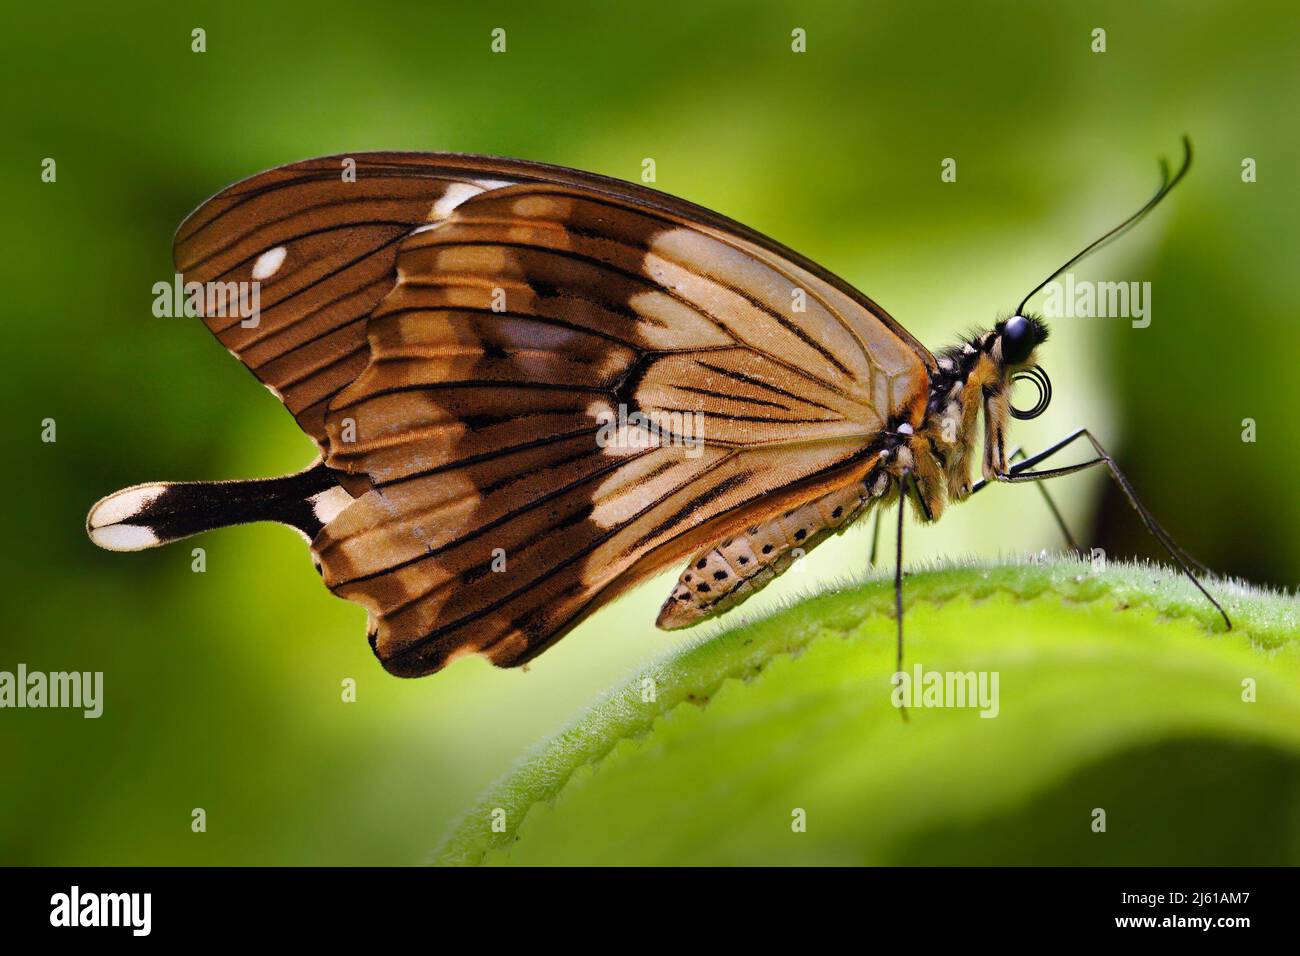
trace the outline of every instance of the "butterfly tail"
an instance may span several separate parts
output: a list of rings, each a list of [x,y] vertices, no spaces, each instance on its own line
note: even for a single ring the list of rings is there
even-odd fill
[[[131,486],[102,499],[92,507],[87,518],[87,531],[94,544],[111,551],[137,551],[166,544],[201,532],[227,526],[260,521],[273,521],[293,527],[311,542],[318,530],[353,499],[337,482],[336,473],[319,462],[299,473],[272,479],[208,482],[157,482]]]

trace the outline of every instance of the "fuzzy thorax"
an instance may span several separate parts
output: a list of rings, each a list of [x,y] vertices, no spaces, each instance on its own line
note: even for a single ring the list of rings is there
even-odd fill
[[[906,442],[907,455],[898,454],[890,472],[903,480],[909,470],[920,498],[917,509],[926,520],[937,519],[948,500],[961,501],[971,493],[971,459],[975,452],[979,412],[984,412],[984,445],[981,472],[986,481],[1007,473],[1007,427],[1011,417],[1010,390],[1013,377],[1035,364],[1035,350],[1047,337],[1047,329],[1037,317],[1019,316],[1000,322],[993,328],[939,354],[923,423]]]

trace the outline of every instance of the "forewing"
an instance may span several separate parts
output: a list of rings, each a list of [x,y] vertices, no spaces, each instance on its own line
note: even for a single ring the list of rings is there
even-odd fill
[[[501,188],[476,196],[399,244],[396,285],[369,319],[369,365],[332,401],[327,418],[330,466],[369,478],[373,488],[324,529],[314,543],[327,585],[372,611],[372,644],[389,671],[409,676],[433,672],[459,654],[480,652],[504,667],[529,660],[607,600],[707,542],[862,477],[885,422],[921,422],[928,378],[923,355],[850,295],[746,234],[627,198],[568,183]]]
[[[285,403],[303,429],[324,447],[323,417],[327,403],[367,365],[366,320],[373,308],[394,288],[397,246],[413,229],[443,220],[458,204],[484,190],[520,183],[561,183],[628,201],[671,218],[704,224],[752,244],[814,276],[842,312],[870,316],[868,326],[905,341],[921,360],[933,368],[931,355],[877,305],[838,278],[768,238],[704,208],[641,186],[589,173],[525,161],[453,154],[362,153],[313,159],[267,171],[230,186],[200,206],[179,226],[174,245],[175,264],[187,283],[259,283],[260,313],[256,327],[243,327],[240,315],[205,314],[204,320],[221,342]]]
[[[325,447],[324,412],[329,400],[359,374],[367,362],[365,321],[378,302],[393,289],[397,244],[416,227],[435,221],[466,197],[503,183],[489,173],[450,165],[435,155],[365,154],[305,161],[265,172],[225,189],[198,208],[179,226],[174,245],[175,264],[186,283],[258,283],[259,313],[255,327],[239,314],[217,315],[204,294],[204,321],[220,341],[278,396],[307,433]]]

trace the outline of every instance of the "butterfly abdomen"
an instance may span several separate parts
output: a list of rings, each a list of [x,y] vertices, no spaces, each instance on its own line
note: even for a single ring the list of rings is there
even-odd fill
[[[852,525],[890,485],[884,475],[873,475],[866,480],[839,489],[758,525],[696,556],[678,578],[678,582],[660,610],[656,626],[668,630],[687,627],[736,607],[768,584],[819,543]]]

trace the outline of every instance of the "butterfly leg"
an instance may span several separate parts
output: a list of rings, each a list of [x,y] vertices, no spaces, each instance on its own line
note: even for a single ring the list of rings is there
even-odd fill
[[[1181,570],[1222,616],[1228,629],[1232,628],[1231,621],[1221,605],[1200,582],[1192,567],[1208,574],[1208,569],[1175,543],[1167,531],[1158,523],[1138,497],[1131,484],[1110,455],[1088,429],[1081,428],[1049,448],[1010,467],[1005,474],[996,475],[996,480],[1009,483],[1039,482],[1071,474],[1100,465],[1104,466],[1149,531]],[[1036,466],[1081,438],[1086,438],[1097,454],[1096,458],[1078,464],[1040,470],[1032,470]],[[977,491],[988,482],[980,480],[972,490]]]
[[[1147,518],[1154,527],[1153,534],[1159,539],[1163,536],[1162,543],[1167,549],[1171,548],[1189,565],[1204,575],[1209,575],[1213,572],[1205,565],[1174,542],[1171,536],[1148,510],[1145,514],[1144,522]],[[1045,460],[1066,447],[1087,433],[1095,446],[1099,447],[1086,428],[1077,430],[1047,449],[1038,453],[1030,460],[1026,460],[1009,469],[1010,473],[1015,474],[1040,462]],[[971,495],[989,485],[989,481],[982,479],[972,487]],[[1055,512],[1055,507],[1045,488],[1040,483],[1039,490],[1043,492],[1046,499]],[[1100,461],[1094,461],[1071,470],[1075,471],[1098,464]],[[1067,536],[1072,538],[1062,522],[1058,518],[1058,523]],[[1059,476],[1060,469],[1056,469],[1047,477],[1055,477]],[[1019,448],[1010,457],[1020,454],[1023,458],[1023,452]],[[1082,553],[1082,549],[1075,543],[1074,548]],[[1135,505],[1135,508],[1139,507],[1140,503]],[[1136,496],[1132,495],[1130,501]],[[1144,507],[1139,513],[1145,511]]]
[[[1082,549],[1070,529],[1052,496],[1044,484],[1040,483],[1036,485],[1043,498],[1070,550],[1081,555]],[[1008,454],[1008,461],[1026,458],[1025,454],[1021,446],[1017,446]]]
[[[877,508],[873,521],[872,541],[868,564],[870,568],[875,566],[877,562],[877,558],[882,511]]]
[[[894,592],[896,619],[896,674],[901,674],[903,670],[903,604],[902,595],[903,573],[903,549],[904,517],[907,494],[906,476],[899,481],[898,509],[895,566]],[[900,714],[905,722],[909,719],[905,706],[900,706]]]

